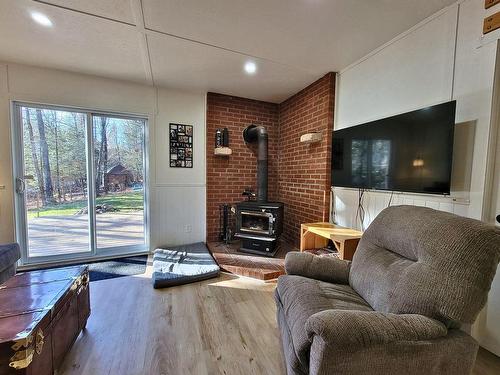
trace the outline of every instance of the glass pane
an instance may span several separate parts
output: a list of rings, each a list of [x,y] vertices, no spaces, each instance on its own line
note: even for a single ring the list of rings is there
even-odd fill
[[[28,257],[60,255],[90,251],[89,240],[89,225],[87,187],[86,148],[86,115],[81,113],[25,107],[21,107],[21,113],[23,136],[23,150],[25,190],[24,196],[27,212]]]
[[[246,214],[242,214],[242,225],[241,223],[242,228],[249,229],[255,231],[268,231],[269,229],[269,217],[265,216]]]
[[[121,247],[145,246],[144,223],[144,137],[145,120],[137,119],[128,119],[103,116],[93,116],[94,149],[94,166],[96,182],[96,236],[98,249]]]

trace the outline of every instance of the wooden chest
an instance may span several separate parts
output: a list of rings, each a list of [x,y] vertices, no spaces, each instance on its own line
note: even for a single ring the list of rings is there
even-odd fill
[[[87,266],[76,266],[54,269],[19,273],[0,286],[0,375],[13,374],[47,375],[52,374],[61,364],[66,354],[70,349],[80,332],[85,326],[90,313],[89,288],[89,275]]]

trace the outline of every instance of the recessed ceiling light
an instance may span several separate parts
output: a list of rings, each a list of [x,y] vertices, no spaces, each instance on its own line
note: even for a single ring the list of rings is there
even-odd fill
[[[257,69],[257,67],[255,63],[251,61],[245,62],[244,69],[247,74],[255,74]]]
[[[51,20],[45,15],[41,13],[37,12],[31,12],[31,16],[34,21],[41,25],[46,27],[50,27],[54,25],[53,24]]]

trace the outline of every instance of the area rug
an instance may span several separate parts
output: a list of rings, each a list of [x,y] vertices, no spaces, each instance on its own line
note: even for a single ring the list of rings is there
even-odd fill
[[[90,281],[95,281],[142,274],[146,273],[147,261],[147,255],[143,256],[136,256],[124,258],[120,258],[88,264],[89,267]]]

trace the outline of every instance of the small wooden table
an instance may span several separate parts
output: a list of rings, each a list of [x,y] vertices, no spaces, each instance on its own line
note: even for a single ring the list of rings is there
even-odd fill
[[[328,240],[332,240],[337,250],[340,259],[351,260],[353,256],[363,232],[354,229],[348,228],[333,224],[327,223],[306,223],[301,225],[301,232],[300,251],[312,249],[322,248],[327,246]]]

